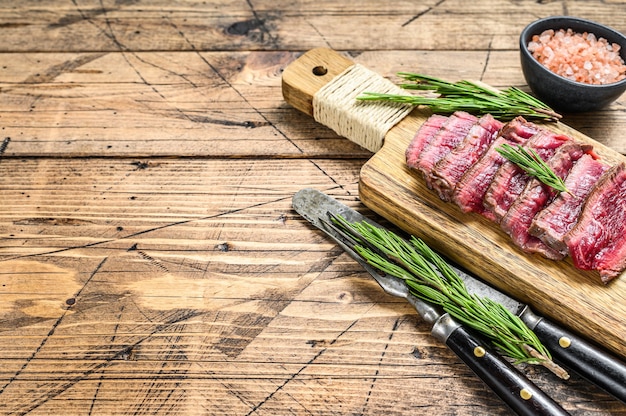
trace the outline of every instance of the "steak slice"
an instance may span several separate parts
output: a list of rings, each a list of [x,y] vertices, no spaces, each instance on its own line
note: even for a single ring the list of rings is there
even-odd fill
[[[622,163],[606,171],[599,180],[588,196],[576,225],[566,234],[564,239],[576,267],[585,270],[595,270],[599,271],[602,282],[606,283],[621,274],[626,267],[626,166]]]
[[[430,174],[436,163],[460,143],[467,134],[472,126],[476,123],[477,119],[476,117],[465,112],[454,112],[448,119],[437,133],[424,148],[420,155],[417,166],[417,169],[421,171],[428,187],[432,189],[430,181]]]
[[[495,119],[489,114],[480,117],[476,124],[472,126],[468,133],[458,146],[440,160],[433,169],[430,175],[430,180],[433,187],[443,201],[450,201],[452,192],[453,192],[458,182],[470,166],[471,166],[483,155],[495,138],[498,132],[504,124]]]
[[[535,217],[529,230],[530,234],[540,239],[551,248],[567,255],[569,250],[563,239],[566,233],[570,231],[579,218],[585,200],[589,193],[600,177],[609,167],[605,164],[595,159],[589,154],[585,154],[575,163],[565,180],[565,185],[569,192],[562,192],[546,207]]]
[[[452,194],[452,199],[463,212],[476,212],[492,220],[496,220],[490,211],[486,210],[483,201],[485,193],[498,169],[506,160],[496,149],[503,144],[507,143],[512,145],[525,143],[530,137],[537,133],[539,128],[535,124],[527,122],[523,117],[518,117],[503,126],[498,135],[480,159],[472,166],[468,169],[458,182]]]
[[[500,222],[511,206],[523,191],[530,178],[524,171],[512,162],[506,160],[499,168],[485,194],[484,204],[494,217],[496,221]],[[541,159],[545,161],[555,154],[557,148],[566,142],[572,140],[568,137],[563,135],[559,135],[544,129],[539,129],[539,131],[526,142],[523,146],[527,148],[535,150]]]
[[[419,159],[422,151],[430,142],[448,119],[448,117],[436,114],[431,116],[430,116],[418,130],[408,147],[405,154],[407,165],[411,168],[417,168]]]
[[[556,197],[557,191],[534,178],[528,182],[523,191],[511,206],[500,222],[501,228],[511,236],[513,243],[526,252],[539,253],[550,259],[557,260],[564,258],[565,254],[551,248],[538,238],[529,234],[529,229],[536,214],[540,211],[552,200]],[[590,147],[570,141],[566,144],[561,146],[547,162],[550,167],[560,178],[565,178],[576,161],[582,157]]]

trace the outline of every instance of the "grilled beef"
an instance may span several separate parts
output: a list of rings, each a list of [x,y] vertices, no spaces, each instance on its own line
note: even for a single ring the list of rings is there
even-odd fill
[[[529,234],[529,229],[536,214],[544,208],[556,196],[557,191],[536,179],[531,179],[523,191],[511,206],[500,222],[501,228],[510,235],[514,244],[528,252],[537,252],[542,254],[546,257],[555,260],[559,260],[565,257],[565,254],[551,248],[538,238]],[[565,178],[575,162],[583,156],[585,152],[589,150],[587,146],[583,146],[570,140],[567,144],[560,146],[553,156],[548,159],[547,163],[554,172],[561,178]]]
[[[565,180],[565,185],[569,192],[562,192],[545,208],[535,217],[529,230],[530,234],[541,239],[546,244],[553,249],[558,251],[564,255],[568,255],[568,249],[563,239],[564,235],[574,226],[580,215],[585,199],[602,174],[608,169],[607,165],[589,155],[585,154],[576,162]]]
[[[430,174],[432,186],[442,200],[449,201],[454,190],[458,182],[467,170],[471,166],[483,155],[493,141],[503,124],[488,114],[481,117],[476,124],[473,125],[463,140],[449,153],[440,160],[435,166]]]
[[[460,207],[463,212],[475,212],[481,214],[490,219],[495,220],[495,218],[490,211],[486,210],[483,201],[485,193],[498,169],[506,160],[496,149],[503,144],[507,143],[512,145],[524,143],[538,131],[538,127],[532,123],[526,122],[523,118],[519,117],[504,125],[501,129],[499,135],[492,143],[490,147],[480,159],[472,166],[468,169],[458,182],[452,194],[452,200]]]
[[[564,239],[575,266],[585,270],[598,270],[602,281],[606,283],[619,275],[626,266],[626,166],[622,163],[613,167],[603,174],[588,196],[576,225],[565,235]]]
[[[419,157],[417,165],[417,169],[421,171],[428,186],[432,188],[430,180],[430,174],[436,163],[440,160],[463,140],[471,128],[477,121],[476,117],[464,112],[456,112],[448,118],[448,119],[437,133],[423,149]]]
[[[511,206],[524,189],[530,178],[525,172],[511,161],[506,161],[499,168],[485,194],[484,202],[485,206],[491,213],[495,217],[496,221],[500,222]],[[524,147],[534,150],[542,160],[548,160],[556,151],[556,149],[571,139],[567,136],[555,134],[547,130],[541,129],[525,143]]]
[[[510,235],[514,243],[527,252],[538,252],[551,259],[560,259],[570,254],[576,267],[585,270],[597,270],[605,283],[614,278],[626,269],[626,166],[622,164],[612,168],[598,161],[590,146],[578,143],[566,136],[553,133],[519,117],[503,125],[487,115],[479,119],[464,112],[458,112],[449,117],[433,115],[420,128],[406,151],[406,160],[409,167],[420,171],[429,187],[436,190],[442,200],[455,202],[463,212],[475,212],[499,223],[502,229]],[[504,143],[523,146],[536,152],[565,182],[569,192],[558,192],[525,173],[496,150]]]
[[[419,159],[422,151],[430,142],[442,127],[444,123],[448,120],[448,117],[440,115],[431,115],[424,123],[416,133],[405,153],[407,164],[410,168],[417,168]]]

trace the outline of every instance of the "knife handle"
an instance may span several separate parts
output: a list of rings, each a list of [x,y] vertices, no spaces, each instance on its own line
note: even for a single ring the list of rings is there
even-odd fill
[[[532,329],[545,346],[550,350],[555,360],[620,400],[626,403],[626,365],[617,358],[584,340],[580,337],[564,329],[544,318],[536,315],[527,307],[520,315],[521,319]]]
[[[570,415],[563,408],[503,358],[494,352],[482,342],[475,337],[446,313],[440,317],[433,327],[432,334],[438,339],[443,342],[460,358],[464,361],[477,376],[517,414],[526,416],[549,415]]]

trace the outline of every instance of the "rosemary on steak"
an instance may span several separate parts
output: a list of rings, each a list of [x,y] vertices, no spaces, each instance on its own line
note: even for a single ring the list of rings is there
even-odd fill
[[[333,216],[333,221],[348,232],[357,240],[355,250],[367,263],[384,273],[403,280],[407,285],[413,295],[429,303],[441,306],[443,310],[462,323],[479,332],[489,339],[498,350],[518,363],[541,364],[563,379],[569,378],[568,373],[552,361],[550,353],[537,337],[518,316],[514,315],[502,305],[488,298],[469,293],[463,281],[449,264],[420,239],[413,236],[408,241],[391,231],[377,227],[365,221],[351,223],[341,216]]]
[[[397,75],[407,81],[398,85],[402,88],[408,90],[414,90],[431,91],[440,95],[435,97],[415,94],[410,95],[386,94],[370,92],[365,92],[356,99],[363,100],[387,101],[417,105],[429,106],[434,113],[450,114],[456,111],[463,111],[473,114],[490,114],[497,119],[509,120],[521,115],[529,119],[537,119],[555,121],[562,117],[547,105],[534,97],[515,87],[510,87],[504,90],[499,90],[480,82],[464,80],[453,83],[430,76],[405,72],[401,72]]]
[[[502,156],[515,164],[531,176],[536,178],[543,183],[560,192],[569,192],[562,178],[557,175],[546,162],[541,159],[537,152],[532,149],[527,149],[520,145],[512,146],[509,144],[505,143],[496,149]]]

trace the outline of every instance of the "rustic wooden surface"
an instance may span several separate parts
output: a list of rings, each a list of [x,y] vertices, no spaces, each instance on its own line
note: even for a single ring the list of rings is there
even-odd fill
[[[282,415],[379,414],[506,415],[510,413],[457,358],[429,335],[429,329],[406,303],[385,295],[355,263],[291,210],[291,196],[302,187],[314,187],[381,221],[358,200],[359,170],[373,155],[329,131],[284,102],[280,90],[281,71],[304,51],[323,45],[343,52],[352,59],[392,79],[397,71],[426,72],[449,79],[476,78],[496,86],[525,86],[518,61],[517,35],[528,22],[547,15],[566,14],[598,20],[626,33],[625,1],[461,1],[353,2],[110,0],[0,1],[0,328],[0,414],[185,414]],[[625,415],[625,406],[575,375],[566,384],[534,366],[522,369],[574,415]],[[599,113],[566,116],[565,123],[621,153],[626,153],[626,97]]]

